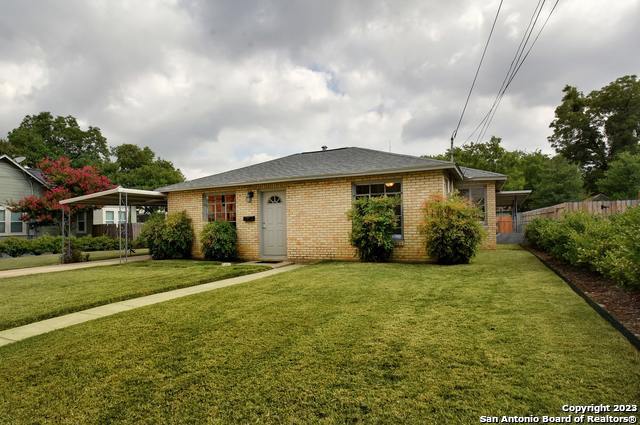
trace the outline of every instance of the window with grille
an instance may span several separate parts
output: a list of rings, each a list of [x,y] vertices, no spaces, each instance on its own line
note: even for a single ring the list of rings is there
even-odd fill
[[[207,221],[226,221],[236,224],[236,194],[205,194],[205,212]]]
[[[395,208],[397,221],[395,230],[393,235],[394,239],[402,239],[403,231],[403,220],[402,197],[402,186],[401,182],[394,181],[394,182],[364,184],[355,184],[354,195],[356,199],[363,198],[389,196],[397,197],[399,201]]]

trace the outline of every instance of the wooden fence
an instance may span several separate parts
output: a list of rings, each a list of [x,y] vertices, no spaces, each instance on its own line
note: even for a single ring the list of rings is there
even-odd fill
[[[101,236],[105,235],[114,238],[118,238],[118,225],[114,224],[104,224],[100,225],[93,225],[92,230],[92,236]],[[143,223],[129,223],[128,234],[130,240],[134,240],[139,236],[143,226]],[[125,232],[124,225],[122,227],[122,234],[124,237]]]
[[[524,212],[522,213],[523,221],[526,224],[535,218],[540,217],[555,219],[560,218],[563,214],[571,212],[578,212],[580,211],[595,215],[610,215],[623,212],[628,209],[640,205],[640,200],[620,200],[618,201],[590,201],[568,202],[563,203],[552,206]]]

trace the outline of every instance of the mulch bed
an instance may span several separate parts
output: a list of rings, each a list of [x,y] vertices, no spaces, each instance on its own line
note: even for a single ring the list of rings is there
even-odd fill
[[[619,287],[612,281],[593,272],[581,269],[562,263],[546,253],[527,246],[525,248],[531,252],[550,268],[581,291],[627,329],[638,338],[640,338],[640,290],[630,290]]]

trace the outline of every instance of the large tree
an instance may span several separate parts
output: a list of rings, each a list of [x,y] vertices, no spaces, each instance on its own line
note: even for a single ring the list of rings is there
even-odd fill
[[[59,116],[55,117],[49,112],[42,112],[36,115],[27,115],[18,127],[9,132],[5,141],[0,141],[0,154],[6,154],[13,157],[25,156],[24,165],[34,166],[45,158],[58,158],[63,156],[69,158],[72,166],[79,167],[86,165],[99,165],[108,158],[109,152],[106,139],[101,133],[99,128],[90,126],[85,131],[80,127],[76,119],[71,116]]]
[[[510,151],[501,146],[501,139],[493,136],[490,141],[483,143],[470,143],[454,148],[454,160],[458,165],[501,173],[507,175],[508,179],[503,190],[532,189],[533,193],[525,205],[525,208],[532,209],[556,204],[567,201],[580,200],[583,196],[583,182],[580,169],[563,158],[558,156],[552,158],[538,151],[528,152],[518,150]],[[451,151],[437,156],[436,159],[449,160]]]
[[[603,176],[610,162],[621,152],[637,152],[640,145],[640,82],[634,74],[619,78],[601,89],[592,91],[586,96],[575,87],[567,85],[563,91],[564,95],[561,104],[555,109],[555,119],[550,125],[554,133],[549,137],[549,141],[556,151],[570,161],[580,164],[585,178],[586,189],[593,194],[597,189],[597,180]]]
[[[454,160],[458,165],[490,171],[509,175],[509,179],[505,187],[507,189],[516,189],[520,188],[524,185],[524,181],[521,164],[523,158],[526,154],[520,150],[510,151],[501,146],[501,138],[493,136],[488,142],[482,143],[469,143],[459,147],[455,147],[453,152]],[[450,160],[451,156],[450,148],[445,154],[441,154],[434,157],[435,159],[446,160]]]
[[[610,162],[609,167],[602,178],[597,182],[599,190],[613,199],[636,199],[640,197],[640,154],[632,154],[627,152],[623,152],[614,160]]]
[[[153,190],[159,187],[184,181],[184,177],[180,170],[175,168],[171,162],[160,158],[156,158],[155,153],[148,147],[141,148],[136,145],[130,144],[123,144],[110,149],[114,160],[104,165],[103,169],[106,175],[114,182],[124,187]]]

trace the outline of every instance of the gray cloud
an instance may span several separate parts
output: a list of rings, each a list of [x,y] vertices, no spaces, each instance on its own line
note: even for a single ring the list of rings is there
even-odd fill
[[[174,161],[191,178],[295,152],[330,146],[359,145],[414,154],[443,152],[456,121],[498,3],[464,0],[444,2],[366,0],[313,2],[286,1],[266,2],[254,0],[211,2],[196,0],[172,1],[65,1],[45,2],[4,0],[0,17],[0,135],[17,126],[24,115],[49,110],[55,114],[76,116],[83,124],[99,126],[112,144],[127,142],[150,146],[163,157]],[[545,138],[564,84],[571,83],[587,92],[640,68],[636,42],[640,37],[640,0],[621,0],[617,2],[562,0],[533,52],[514,81],[488,133],[501,136],[508,147],[550,150]],[[503,77],[534,5],[524,0],[506,1],[458,139],[461,143],[487,109]]]

